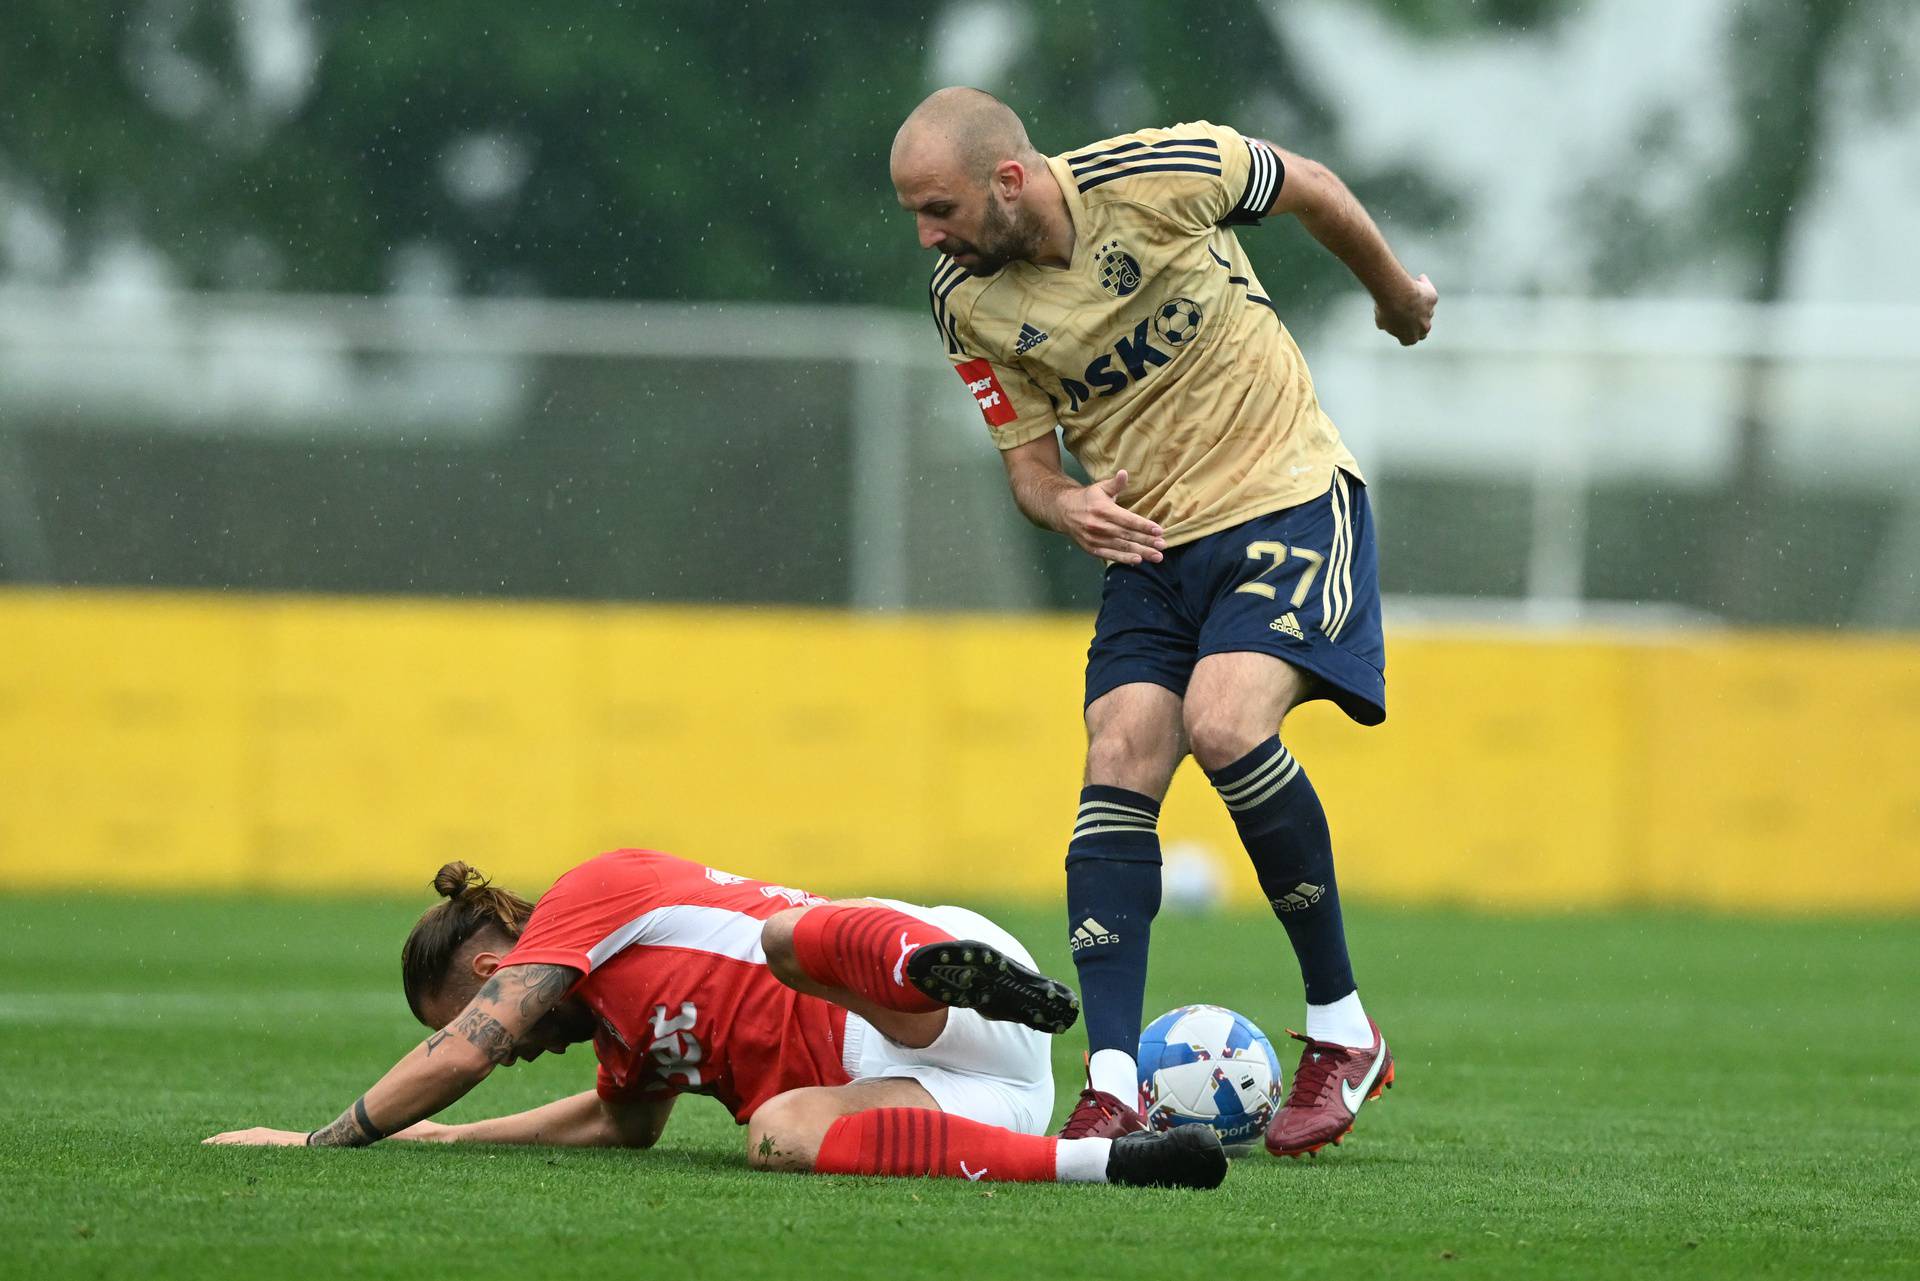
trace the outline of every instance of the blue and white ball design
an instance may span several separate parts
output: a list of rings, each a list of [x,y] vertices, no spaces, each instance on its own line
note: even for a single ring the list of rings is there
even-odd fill
[[[1187,1124],[1209,1124],[1228,1148],[1260,1141],[1279,1101],[1282,1077],[1280,1065],[1269,1039],[1249,1019],[1225,1007],[1198,1004],[1179,1007],[1155,1019],[1142,1033],[1137,1060],[1148,1123],[1160,1131]]]

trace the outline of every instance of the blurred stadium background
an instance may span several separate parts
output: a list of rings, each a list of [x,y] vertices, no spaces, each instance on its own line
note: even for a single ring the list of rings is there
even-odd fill
[[[1056,897],[1080,764],[1079,677],[1099,572],[1061,540],[1026,527],[920,307],[928,265],[888,188],[885,153],[900,116],[932,86],[971,82],[1005,96],[1047,151],[1151,121],[1222,120],[1333,164],[1443,296],[1432,342],[1405,353],[1381,335],[1344,269],[1288,223],[1243,234],[1375,489],[1389,608],[1391,721],[1365,734],[1316,707],[1293,734],[1329,803],[1351,897],[1506,908],[1667,904],[1767,910],[1920,910],[1920,80],[1920,11],[1905,0],[1325,0],[1205,5],[955,3],[553,10],[483,1],[338,6],[291,0],[12,1],[0,80],[0,889],[423,891],[435,866],[457,855],[527,889],[599,848],[640,843],[820,889]],[[1188,767],[1162,829],[1181,885],[1253,901],[1232,830]]]

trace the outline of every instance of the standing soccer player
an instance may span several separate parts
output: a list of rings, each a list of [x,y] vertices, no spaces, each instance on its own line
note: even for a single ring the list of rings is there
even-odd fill
[[[1012,110],[979,90],[952,88],[932,94],[903,124],[892,147],[891,173],[901,204],[915,215],[921,246],[942,252],[929,295],[941,342],[982,411],[1022,513],[1108,563],[1086,674],[1087,762],[1080,805],[1066,860],[1069,921],[1090,1043],[1089,1084],[1062,1134],[1122,1134],[1141,1128],[1135,1063],[1151,925],[1161,898],[1157,812],[1178,762],[1190,750],[1224,800],[1302,970],[1307,1004],[1305,1045],[1289,1096],[1265,1136],[1274,1155],[1308,1154],[1348,1133],[1361,1104],[1393,1081],[1393,1059],[1358,995],[1345,941],[1326,817],[1309,779],[1275,732],[1293,706],[1324,697],[1367,726],[1384,720],[1384,661],[1372,522],[1360,470],[1317,400],[1308,370],[1232,228],[1291,213],[1371,291],[1378,326],[1408,346],[1428,335],[1437,294],[1430,282],[1405,272],[1362,207],[1331,171],[1269,143],[1204,121],[1122,135],[1049,158],[1036,151]],[[1057,432],[1095,481],[1082,487],[1063,472]]]

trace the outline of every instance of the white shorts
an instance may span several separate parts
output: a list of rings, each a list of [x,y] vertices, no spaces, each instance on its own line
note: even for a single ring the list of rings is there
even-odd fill
[[[909,1078],[919,1082],[945,1112],[1027,1134],[1042,1134],[1049,1124],[1055,1099],[1048,1036],[1016,1023],[986,1020],[974,1011],[951,1008],[945,1029],[933,1043],[917,1050],[894,1043],[858,1015],[847,1014],[843,1045],[843,1068],[854,1079]],[[928,907],[880,898],[876,901],[934,925],[956,938],[985,941],[1028,966],[1035,964],[1030,953],[1016,938],[980,914],[955,906]]]

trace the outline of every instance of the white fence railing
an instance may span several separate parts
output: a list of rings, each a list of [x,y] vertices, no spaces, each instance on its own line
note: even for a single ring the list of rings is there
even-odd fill
[[[558,358],[673,379],[679,362],[698,362],[766,383],[765,413],[778,418],[785,368],[844,380],[838,411],[849,439],[844,526],[855,603],[872,609],[924,604],[1033,606],[1045,593],[988,443],[922,315],[864,308],[212,295],[139,296],[0,288],[0,552],[17,578],[56,577],[27,453],[8,429],[479,444],[524,430],[540,393],[531,367]],[[1532,492],[1524,590],[1506,599],[1448,600],[1446,584],[1431,584],[1430,616],[1491,613],[1523,622],[1590,616],[1588,502],[1597,482],[1648,483],[1681,494],[1725,486],[1746,432],[1758,431],[1767,484],[1786,496],[1844,491],[1881,496],[1892,510],[1851,622],[1914,625],[1920,609],[1920,308],[1756,307],[1727,302],[1446,297],[1431,341],[1406,351],[1376,331],[1361,299],[1299,330],[1323,400],[1385,493],[1399,476],[1428,475],[1522,483]],[[965,567],[926,565],[926,546],[971,548]]]

